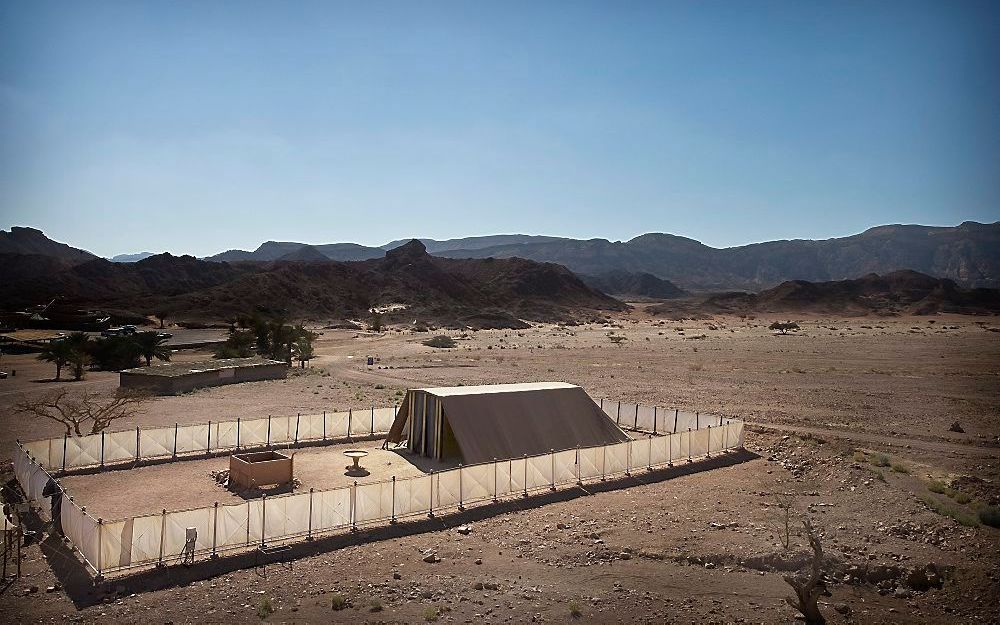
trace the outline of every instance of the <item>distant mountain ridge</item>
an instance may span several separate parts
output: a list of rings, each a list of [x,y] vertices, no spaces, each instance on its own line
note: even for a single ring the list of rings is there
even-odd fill
[[[94,259],[95,255],[87,251],[75,248],[63,243],[56,242],[46,237],[42,231],[34,228],[13,226],[9,232],[0,230],[0,254],[27,254],[44,256],[56,258],[71,262],[82,262]]]
[[[99,257],[73,266],[51,258],[43,281],[35,270],[37,255],[8,255],[15,259],[27,259],[6,272],[0,286],[0,302],[13,311],[57,298],[78,307],[113,309],[148,315],[156,311],[168,312],[176,319],[219,321],[254,312],[321,321],[348,318],[367,318],[369,308],[401,303],[407,308],[389,314],[390,319],[477,328],[526,328],[524,321],[570,321],[595,318],[609,311],[624,310],[625,304],[585,285],[578,277],[559,265],[520,259],[447,259],[429,255],[419,241],[414,240],[373,260],[345,262],[313,259],[321,255],[314,246],[298,247],[272,262],[210,262],[189,256],[155,255],[134,263],[115,263]]]
[[[113,262],[122,262],[127,263],[136,262],[155,255],[153,252],[137,252],[139,253],[121,254],[114,256],[109,259]]]

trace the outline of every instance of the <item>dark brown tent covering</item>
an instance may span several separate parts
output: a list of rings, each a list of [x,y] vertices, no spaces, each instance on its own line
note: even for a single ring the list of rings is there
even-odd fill
[[[387,442],[398,443],[405,439],[411,451],[437,459],[458,453],[467,464],[539,454],[555,450],[602,445],[627,441],[628,437],[580,387],[564,383],[530,383],[499,385],[416,389],[408,391],[387,438]]]

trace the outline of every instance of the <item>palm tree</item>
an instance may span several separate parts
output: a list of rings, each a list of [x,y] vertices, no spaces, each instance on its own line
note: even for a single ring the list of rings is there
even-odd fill
[[[50,341],[46,348],[37,356],[38,360],[54,363],[56,367],[56,374],[55,381],[61,380],[61,370],[71,359],[73,355],[73,346],[65,339]]]
[[[63,340],[72,348],[69,363],[73,366],[74,378],[77,382],[83,378],[84,368],[91,360],[91,352],[94,342],[91,336],[82,331],[72,333]]]
[[[141,356],[145,358],[147,366],[151,366],[151,362],[154,357],[163,361],[169,361],[171,352],[170,348],[165,345],[166,338],[160,337],[155,331],[139,332],[133,336],[133,340],[139,348]]]

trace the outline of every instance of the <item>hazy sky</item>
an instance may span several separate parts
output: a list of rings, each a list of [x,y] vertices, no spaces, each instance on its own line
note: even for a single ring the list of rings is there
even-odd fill
[[[207,254],[234,247],[253,248],[266,239],[377,244],[405,236],[447,237],[514,232],[622,239],[648,231],[674,232],[720,247],[770,239],[841,237],[880,223],[952,224],[1000,219],[1000,2],[839,1],[479,2],[56,2],[7,0],[0,4],[0,227],[28,225],[101,255],[147,250]]]

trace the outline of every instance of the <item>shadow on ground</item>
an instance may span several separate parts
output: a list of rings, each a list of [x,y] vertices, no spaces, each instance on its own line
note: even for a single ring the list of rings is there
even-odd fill
[[[629,476],[622,476],[556,491],[537,492],[525,497],[482,503],[461,511],[451,510],[439,516],[407,518],[395,524],[360,528],[356,531],[335,534],[298,542],[263,552],[259,549],[197,561],[189,566],[178,564],[146,569],[129,574],[98,581],[93,578],[63,540],[52,534],[43,540],[41,547],[62,587],[78,609],[89,607],[121,596],[183,586],[239,570],[252,568],[266,578],[268,565],[283,563],[290,567],[299,559],[330,552],[346,547],[446,529],[500,515],[635,486],[658,483],[694,473],[741,464],[759,458],[757,454],[741,449],[702,460],[652,470],[638,469]]]

